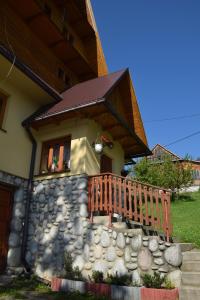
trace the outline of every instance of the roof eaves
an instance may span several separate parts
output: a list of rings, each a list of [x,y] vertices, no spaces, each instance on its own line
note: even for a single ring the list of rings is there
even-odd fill
[[[101,99],[97,99],[81,105],[77,105],[73,107],[60,111],[51,113],[37,118],[36,117],[35,121],[38,121],[46,119],[51,117],[54,116],[60,115],[64,113],[79,109],[90,106],[95,105],[100,103],[105,102],[105,98],[99,98]]]
[[[26,75],[34,82],[39,86],[53,98],[57,102],[63,99],[62,98],[62,97],[60,93],[59,93],[52,87],[48,84],[41,78],[35,73],[25,64],[17,57],[3,45],[1,43],[0,45],[0,54],[1,54],[8,60],[12,63],[14,62],[14,65],[21,71]]]

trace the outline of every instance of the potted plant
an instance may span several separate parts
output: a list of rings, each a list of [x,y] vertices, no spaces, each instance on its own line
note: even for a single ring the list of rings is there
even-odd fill
[[[93,271],[92,274],[92,278],[90,278],[90,282],[87,282],[86,284],[86,288],[87,292],[89,292],[95,295],[104,296],[109,298],[110,300],[111,296],[111,286],[105,283],[104,282],[104,277],[103,272],[99,271]]]
[[[177,300],[179,297],[178,289],[174,287],[172,283],[168,280],[167,281],[166,276],[161,276],[158,272],[154,272],[154,275],[146,274],[142,277],[143,281],[144,287],[141,288],[141,300],[147,300],[145,299],[152,300],[157,300],[161,299],[170,300]]]

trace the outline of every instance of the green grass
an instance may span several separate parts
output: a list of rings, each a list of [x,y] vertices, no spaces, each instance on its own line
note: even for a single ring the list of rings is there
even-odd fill
[[[172,202],[172,208],[171,206],[172,212],[173,232],[173,236],[175,236],[179,240],[183,242],[190,242],[194,244],[198,247],[200,247],[200,192],[192,192],[194,193],[190,193],[180,194],[179,199]]]
[[[13,280],[9,285],[2,287],[0,287],[0,300],[6,299],[7,296],[9,300],[20,299],[30,299],[29,296],[29,292],[35,292],[34,298],[35,300],[39,299],[50,300],[65,300],[63,299],[72,300],[105,300],[108,298],[102,297],[98,297],[91,294],[85,294],[83,295],[77,292],[72,293],[60,292],[52,292],[49,286],[46,285],[38,281],[36,277],[34,276],[30,278],[18,278]]]

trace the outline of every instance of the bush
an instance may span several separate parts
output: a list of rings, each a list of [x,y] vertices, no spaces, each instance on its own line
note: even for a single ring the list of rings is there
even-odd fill
[[[158,272],[154,272],[154,274],[153,275],[147,274],[143,275],[142,277],[144,286],[148,288],[154,288],[158,289],[163,288],[163,286],[166,280],[166,277],[165,276],[161,276]]]
[[[65,273],[65,278],[67,279],[78,280],[82,280],[83,278],[81,272],[78,267],[78,266],[74,268],[73,267],[72,262],[73,264],[73,260],[71,254],[66,252],[64,257]]]
[[[106,278],[105,282],[109,284],[120,285],[130,286],[132,284],[131,275],[125,274],[127,275],[121,275],[121,276],[117,274],[117,273],[116,271],[116,275],[108,274],[107,278]]]
[[[104,281],[104,277],[103,272],[99,271],[93,271],[92,274],[92,281],[94,281],[96,283],[103,283]]]

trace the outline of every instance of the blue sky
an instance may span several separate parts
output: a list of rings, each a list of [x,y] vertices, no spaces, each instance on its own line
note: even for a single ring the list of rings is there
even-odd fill
[[[129,68],[133,81],[150,148],[157,143],[165,145],[199,130],[200,132],[200,0],[194,0],[92,0],[92,4],[104,51],[110,72],[127,67]],[[193,158],[200,157],[200,134],[191,138],[168,147],[172,151],[183,157],[188,152]],[[168,121],[158,122],[148,122],[155,120],[192,115],[199,114],[199,116]]]

